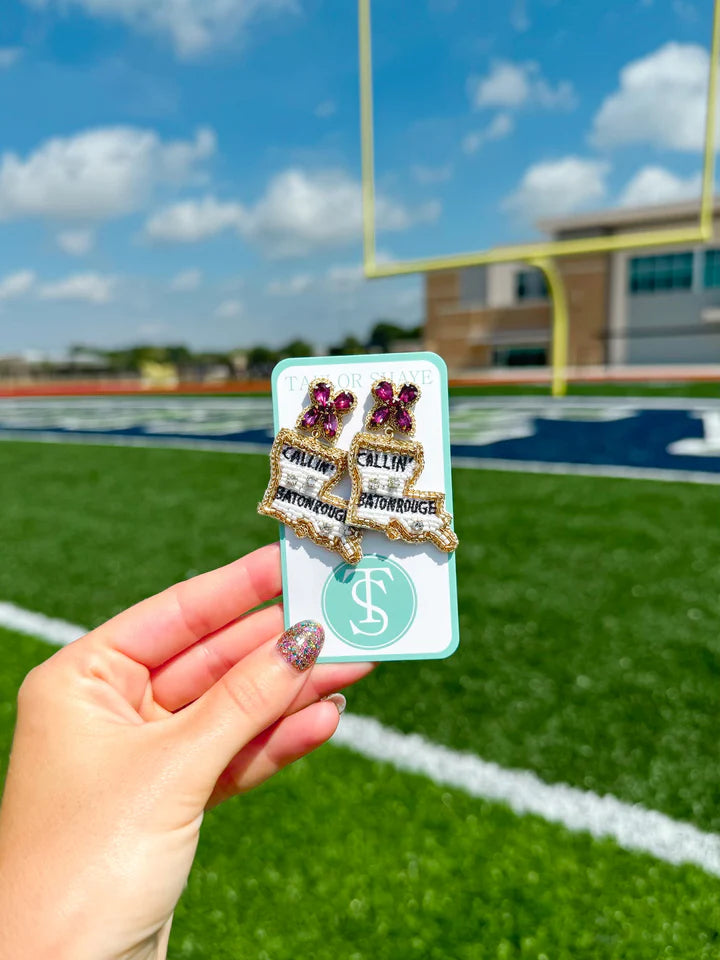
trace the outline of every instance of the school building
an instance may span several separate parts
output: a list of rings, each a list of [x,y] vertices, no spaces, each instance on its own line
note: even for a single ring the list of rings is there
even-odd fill
[[[557,261],[566,289],[570,316],[569,361],[570,366],[596,365],[609,366],[720,363],[720,242],[574,257]],[[425,347],[443,355],[453,375],[491,367],[539,366],[547,364],[551,355],[551,306],[542,273],[521,264],[495,264],[430,274],[425,277],[426,312]],[[698,222],[697,202],[628,210],[616,210],[554,219],[538,225],[552,239],[563,240],[695,226]],[[716,217],[720,216],[720,204],[716,205]]]

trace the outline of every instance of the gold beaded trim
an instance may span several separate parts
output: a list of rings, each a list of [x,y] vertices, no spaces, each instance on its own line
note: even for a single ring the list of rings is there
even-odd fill
[[[334,464],[336,468],[334,476],[324,482],[318,492],[312,494],[317,499],[347,511],[348,502],[344,499],[334,495],[329,492],[346,473],[348,466],[348,455],[344,451],[330,447],[311,437],[305,436],[284,427],[277,434],[270,454],[271,470],[270,481],[262,500],[258,505],[258,513],[271,517],[291,527],[299,538],[308,537],[317,544],[337,553],[349,564],[356,564],[362,557],[362,531],[351,526],[347,515],[348,535],[344,541],[336,536],[322,534],[308,519],[290,517],[278,507],[273,506],[280,483],[281,474],[280,459],[283,447],[288,444]]]

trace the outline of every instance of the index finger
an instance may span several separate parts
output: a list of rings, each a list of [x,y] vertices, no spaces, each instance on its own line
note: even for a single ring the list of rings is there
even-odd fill
[[[151,669],[160,665],[181,651],[241,616],[255,606],[279,596],[282,590],[279,543],[275,543],[259,549],[227,565],[179,583],[115,616],[94,633],[95,638]]]

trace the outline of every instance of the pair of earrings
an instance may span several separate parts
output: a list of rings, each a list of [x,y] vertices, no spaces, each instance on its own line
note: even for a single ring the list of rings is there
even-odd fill
[[[371,392],[373,406],[366,418],[364,430],[354,436],[348,453],[334,446],[342,430],[342,422],[358,405],[354,393],[335,390],[329,379],[315,379],[309,387],[310,404],[299,415],[294,429],[280,429],[271,448],[271,479],[258,511],[290,526],[297,534],[339,554],[347,563],[356,564],[362,557],[363,529],[372,529],[383,533],[391,539],[416,544],[430,541],[443,552],[453,552],[459,543],[452,527],[452,516],[444,509],[444,493],[415,491],[414,484],[424,469],[423,444],[409,439],[415,434],[415,406],[422,394],[413,382],[397,386],[387,379],[374,382]],[[347,473],[352,481],[349,501],[336,495],[331,491]]]

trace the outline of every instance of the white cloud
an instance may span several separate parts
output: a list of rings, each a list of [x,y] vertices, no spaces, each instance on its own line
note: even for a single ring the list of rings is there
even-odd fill
[[[22,57],[23,53],[22,48],[16,47],[0,47],[0,69],[7,69],[13,66]]]
[[[0,301],[12,299],[22,296],[30,291],[35,284],[36,276],[34,272],[30,270],[23,270],[5,276],[0,281]]]
[[[146,235],[152,239],[170,242],[193,242],[207,238],[228,229],[234,229],[246,239],[261,246],[272,257],[302,256],[312,251],[358,240],[362,233],[362,208],[360,184],[343,171],[334,170],[311,173],[298,169],[289,169],[275,176],[270,182],[264,196],[250,208],[235,202],[224,202],[210,196],[200,200],[188,200],[164,208],[149,219],[145,228]],[[433,222],[440,215],[441,205],[433,200],[413,209],[379,194],[376,204],[378,230],[402,231],[419,222]]]
[[[646,57],[627,64],[620,73],[620,87],[604,101],[594,121],[591,139],[594,145],[601,147],[614,147],[631,144],[647,143],[658,147],[686,151],[699,151],[704,146],[708,92],[709,54],[702,46],[670,42]]]
[[[305,292],[313,285],[314,279],[310,274],[304,273],[295,275],[286,280],[279,280],[271,281],[267,286],[266,291],[269,295],[282,297],[299,295]]]
[[[638,207],[656,205],[700,198],[702,186],[702,175],[698,173],[687,178],[677,176],[667,169],[657,166],[647,166],[638,172],[627,185],[620,198],[620,205],[624,207]]]
[[[266,292],[274,296],[295,296],[310,290],[329,293],[346,292],[356,289],[366,282],[363,265],[360,263],[338,264],[329,267],[321,278],[305,273],[297,274],[285,280],[272,281],[267,285]],[[391,259],[385,252],[378,251],[377,256],[378,263]]]
[[[317,117],[322,119],[332,117],[337,111],[337,103],[333,100],[330,99],[323,101],[317,105],[314,112]]]
[[[603,199],[606,193],[606,179],[610,166],[602,161],[584,159],[576,156],[569,156],[558,160],[538,163],[528,168],[516,190],[503,201],[502,209],[532,221],[539,218],[555,215],[564,215],[574,212]]]
[[[72,229],[59,232],[56,238],[59,247],[66,253],[73,256],[82,256],[88,253],[93,248],[95,240],[95,236],[93,231],[89,229]]]
[[[240,231],[275,257],[302,256],[313,250],[355,241],[362,235],[362,204],[360,184],[340,170],[309,173],[299,169],[290,169],[274,177],[264,196],[248,213],[247,219]],[[377,227],[379,231],[402,231],[419,222],[432,222],[440,216],[441,206],[436,200],[412,209],[383,195],[378,195],[376,202]]]
[[[69,220],[92,221],[124,215],[142,206],[159,184],[188,182],[196,177],[198,163],[214,153],[216,142],[214,133],[208,129],[199,129],[193,141],[162,141],[154,131],[130,127],[94,128],[71,137],[50,139],[24,158],[10,152],[4,153],[0,159],[0,220],[28,217],[43,217]]]
[[[519,65],[506,61],[495,61],[489,75],[484,78],[471,78],[470,82],[473,104],[477,107],[497,106],[506,107],[516,107],[524,105],[530,97],[530,82],[524,65]]]
[[[244,307],[241,301],[234,299],[229,299],[222,302],[215,310],[215,316],[220,319],[231,319],[240,317],[244,311]]]
[[[511,114],[504,111],[495,116],[491,122],[482,130],[472,132],[466,135],[462,143],[463,153],[472,154],[476,152],[487,143],[502,140],[511,134],[515,127],[515,122]]]
[[[573,110],[578,103],[572,83],[563,80],[554,86],[544,77],[538,62],[530,61],[521,63],[504,60],[494,60],[489,75],[482,77],[471,76],[468,81],[468,90],[473,106],[478,109],[493,108],[516,109],[527,106],[536,106],[549,110]]]
[[[345,290],[354,289],[366,282],[366,278],[362,264],[351,264],[347,265],[337,265],[329,268],[326,274],[326,280],[328,287],[332,290]]]
[[[240,229],[245,220],[245,211],[241,204],[221,201],[212,196],[207,196],[199,200],[188,200],[169,205],[150,217],[145,226],[145,233],[150,239],[158,241],[184,243],[195,242],[206,239],[230,228]]]
[[[360,261],[348,264],[338,264],[328,267],[324,277],[324,286],[328,292],[347,292],[369,284],[366,277],[364,267]],[[380,248],[376,250],[376,264],[390,263],[397,258],[389,250]]]
[[[169,38],[180,57],[192,57],[246,32],[252,22],[262,16],[277,15],[300,12],[299,0],[24,0],[27,4],[41,8],[57,9],[62,12],[72,5],[83,10],[87,15],[108,20],[118,20],[143,33],[155,33]]]
[[[416,182],[422,185],[427,185],[450,181],[454,174],[454,167],[452,163],[448,163],[444,165],[436,167],[418,165],[414,165],[411,169],[412,175]]]
[[[203,277],[202,271],[198,269],[189,269],[175,275],[171,280],[169,284],[169,289],[174,292],[188,292],[196,290],[200,287]]]
[[[42,286],[39,292],[41,299],[52,300],[84,301],[96,304],[103,304],[111,301],[115,282],[114,278],[94,273],[83,273],[73,275],[54,283]]]

